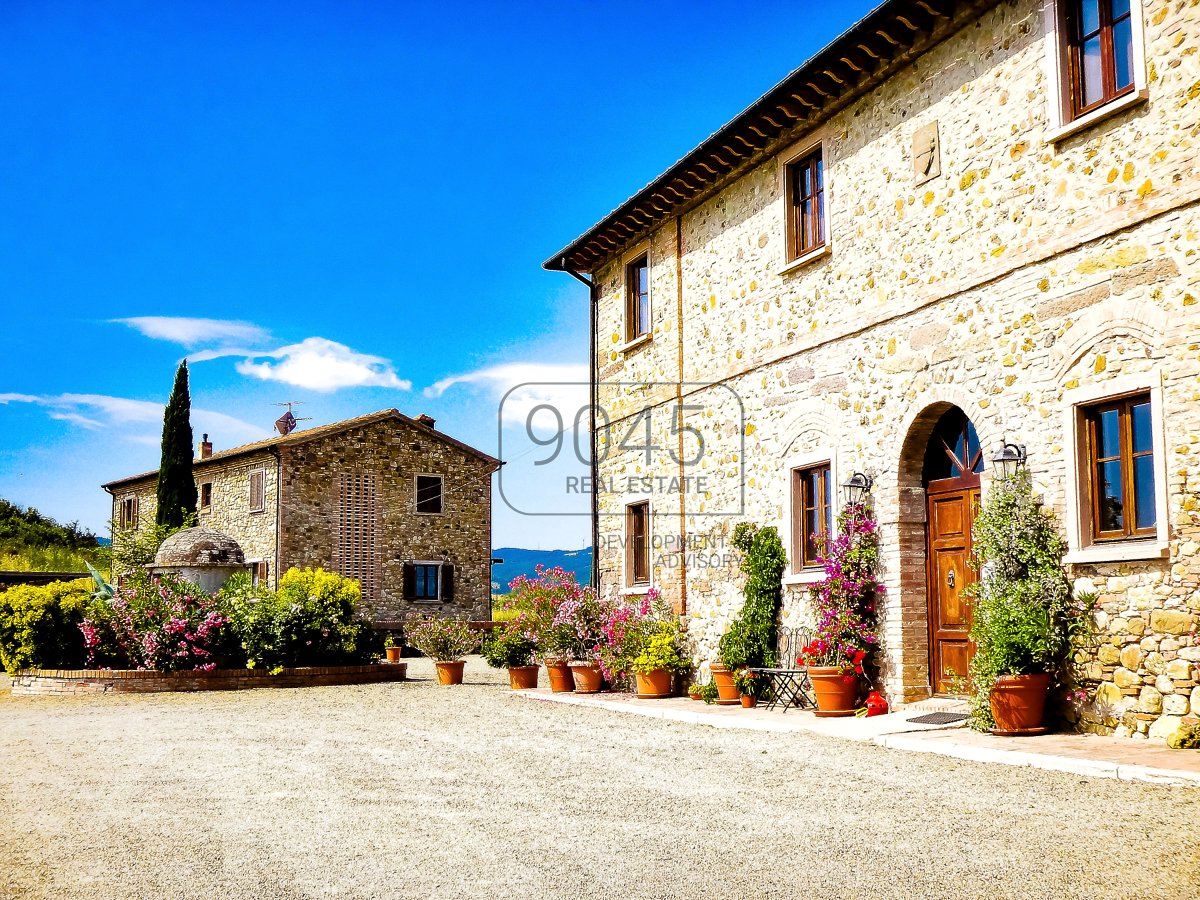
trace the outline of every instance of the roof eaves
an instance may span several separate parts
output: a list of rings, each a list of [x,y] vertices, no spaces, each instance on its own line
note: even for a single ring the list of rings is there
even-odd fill
[[[691,209],[890,76],[895,70],[954,32],[1000,0],[885,0],[663,173],[544,263],[545,270],[592,272],[672,216]]]

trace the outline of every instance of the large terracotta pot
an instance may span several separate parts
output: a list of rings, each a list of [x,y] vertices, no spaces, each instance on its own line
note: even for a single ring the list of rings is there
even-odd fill
[[[855,714],[854,706],[859,690],[859,676],[853,672],[845,673],[838,667],[816,667],[810,666],[807,671],[812,684],[817,707],[815,716],[826,717],[851,716]]]
[[[720,705],[732,705],[740,702],[740,692],[736,686],[733,673],[720,663],[711,663],[710,668],[714,683],[717,687],[719,699],[715,702]]]
[[[435,661],[437,673],[438,683],[445,685],[455,685],[462,684],[465,661],[461,660],[455,661]]]
[[[992,732],[999,735],[1039,734],[1045,731],[1043,720],[1050,680],[1050,674],[1003,675],[997,679],[991,690],[989,697],[990,706],[996,725]]]
[[[670,697],[673,693],[673,675],[668,669],[657,669],[646,673],[636,672],[637,697],[644,699],[656,699]]]
[[[574,690],[578,693],[599,693],[602,687],[603,676],[598,666],[594,662],[584,664],[573,664],[569,666],[574,682]]]
[[[397,646],[390,646],[385,648],[387,662],[392,663],[396,663],[400,661],[403,647]]]
[[[753,708],[757,706],[758,698],[752,695],[742,694],[740,697],[740,703],[743,708]]]
[[[562,660],[546,660],[545,663],[548,674],[552,692],[572,692],[574,688],[574,682],[569,664]]]
[[[509,667],[507,670],[510,681],[511,690],[537,689],[540,667],[536,665],[525,666]]]

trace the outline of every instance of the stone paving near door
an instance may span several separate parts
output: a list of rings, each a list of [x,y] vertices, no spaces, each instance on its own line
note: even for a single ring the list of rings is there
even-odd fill
[[[616,712],[719,728],[786,733],[812,733],[904,751],[935,754],[986,763],[1037,768],[1086,775],[1165,784],[1200,787],[1200,752],[1169,750],[1162,741],[1081,734],[1050,734],[1033,737],[998,737],[969,730],[965,726],[923,725],[910,721],[934,708],[967,707],[965,702],[935,700],[909,706],[891,714],[869,718],[819,718],[809,710],[743,709],[739,706],[709,706],[683,697],[664,700],[640,700],[629,694],[555,694],[545,689],[520,693],[528,699],[601,708]]]
[[[845,896],[898,897],[1195,897],[1200,890],[1199,790],[889,750],[818,734],[710,728],[581,706],[531,702],[502,686],[503,677],[472,658],[462,687],[438,687],[426,660],[413,661],[410,683],[215,693],[14,698],[0,685],[0,798],[7,825],[0,847],[0,897],[43,897],[564,897],[778,898]]]

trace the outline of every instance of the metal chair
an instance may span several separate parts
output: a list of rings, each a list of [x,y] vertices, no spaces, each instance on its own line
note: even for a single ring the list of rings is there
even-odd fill
[[[811,686],[806,665],[799,661],[799,653],[811,640],[811,633],[805,628],[779,628],[777,634],[777,652],[779,665],[775,667],[755,667],[751,670],[768,678],[770,683],[769,697],[765,707],[769,709],[780,706],[785,713],[788,708],[806,708],[815,705],[810,692]]]

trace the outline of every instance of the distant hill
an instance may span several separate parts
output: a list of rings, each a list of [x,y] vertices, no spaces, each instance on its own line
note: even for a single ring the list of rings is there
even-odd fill
[[[540,564],[549,569],[559,565],[566,571],[574,573],[578,582],[584,584],[591,580],[592,552],[591,547],[573,551],[553,550],[534,550],[515,548],[498,548],[493,550],[492,557],[503,559],[503,563],[492,565],[492,592],[496,594],[508,593],[508,584],[519,575],[536,576],[536,566]]]

